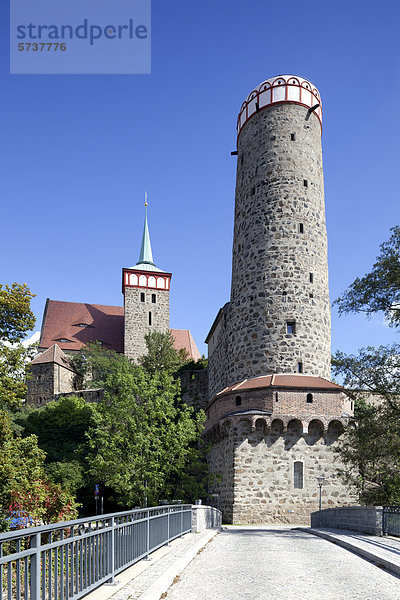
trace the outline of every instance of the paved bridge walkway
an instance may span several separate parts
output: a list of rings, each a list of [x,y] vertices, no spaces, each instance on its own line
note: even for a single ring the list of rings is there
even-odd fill
[[[291,530],[287,528],[255,527],[244,526],[227,528],[214,538],[206,547],[183,571],[179,580],[169,589],[166,600],[322,600],[400,600],[400,579],[350,552],[330,542],[302,531]]]

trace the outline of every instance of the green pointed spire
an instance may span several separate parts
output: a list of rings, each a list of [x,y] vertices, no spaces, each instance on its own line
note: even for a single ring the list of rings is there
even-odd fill
[[[146,264],[155,266],[153,259],[150,238],[148,226],[147,213],[147,208],[148,204],[147,199],[147,192],[145,192],[145,219],[143,232],[140,252],[139,259],[136,265]]]

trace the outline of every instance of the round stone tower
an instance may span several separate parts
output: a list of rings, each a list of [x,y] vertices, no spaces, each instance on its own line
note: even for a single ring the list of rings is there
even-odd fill
[[[271,373],[306,373],[330,379],[330,311],[321,137],[322,113],[320,94],[310,82],[300,77],[285,75],[267,80],[252,91],[243,104],[238,117],[237,172],[231,296],[226,333],[228,351],[226,361],[227,385],[248,378]]]

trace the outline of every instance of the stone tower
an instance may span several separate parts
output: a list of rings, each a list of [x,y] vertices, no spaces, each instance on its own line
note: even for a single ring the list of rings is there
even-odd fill
[[[229,305],[223,309],[225,323],[214,323],[216,329],[223,329],[224,342],[212,341],[209,355],[211,396],[225,386],[247,378],[270,373],[307,373],[330,379],[330,312],[321,138],[322,116],[321,100],[318,90],[302,77],[281,76],[264,81],[247,98],[241,108],[238,119],[237,166],[231,297]],[[221,359],[224,363],[224,378],[214,370],[220,371]],[[218,348],[214,362],[213,349],[217,344]]]
[[[322,506],[341,506],[354,500],[338,476],[338,458],[334,450],[338,438],[348,425],[353,413],[353,404],[341,387],[330,381],[330,312],[321,138],[322,110],[319,92],[310,82],[300,77],[285,75],[267,80],[252,91],[243,104],[238,117],[237,168],[231,298],[219,312],[206,339],[209,350],[209,402],[206,408],[205,436],[211,444],[209,466],[211,473],[217,475],[210,489],[227,522],[307,522],[307,515],[318,508],[318,476],[322,475],[326,481],[322,498]]]
[[[135,360],[146,353],[145,335],[153,331],[166,332],[169,328],[169,297],[171,274],[163,271],[154,264],[151,247],[147,216],[147,200],[145,206],[145,219],[139,259],[135,266],[123,269],[122,291],[124,295],[124,353],[130,358]]]

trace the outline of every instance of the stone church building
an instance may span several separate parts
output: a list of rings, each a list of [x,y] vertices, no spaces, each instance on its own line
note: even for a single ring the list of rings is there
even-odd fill
[[[145,335],[153,331],[166,332],[169,328],[169,296],[172,274],[157,267],[153,261],[147,216],[147,201],[145,219],[139,259],[136,265],[122,270],[122,290],[124,297],[124,307],[61,301],[47,299],[44,312],[38,350],[38,354],[29,365],[30,375],[27,382],[27,402],[39,406],[66,394],[82,395],[88,400],[97,401],[101,396],[101,390],[79,390],[76,375],[68,356],[75,353],[90,342],[99,341],[104,348],[125,354],[135,361],[146,352]],[[186,350],[188,358],[195,361],[201,358],[200,354],[189,330],[171,329],[175,348]]]
[[[353,401],[330,377],[331,332],[321,135],[322,131],[322,107],[320,94],[313,84],[301,77],[285,75],[266,80],[250,93],[242,105],[237,122],[237,170],[230,301],[219,310],[206,339],[208,346],[208,370],[189,387],[189,396],[198,396],[207,416],[204,437],[210,444],[209,469],[213,476],[209,497],[223,512],[225,522],[242,523],[305,523],[310,512],[319,509],[319,476],[324,478],[321,498],[323,507],[347,505],[355,500],[339,477],[340,463],[335,449],[339,436],[352,424]],[[122,271],[123,308],[48,300],[45,308],[38,355],[31,364],[28,400],[37,405],[72,391],[74,375],[67,357],[93,339],[134,359],[145,353],[144,335],[150,331],[166,331],[169,327],[169,298],[171,274],[160,269],[153,263],[146,215],[139,263]],[[172,330],[176,348],[185,348],[195,361],[200,356],[189,330]],[[101,390],[92,390],[94,401]]]

